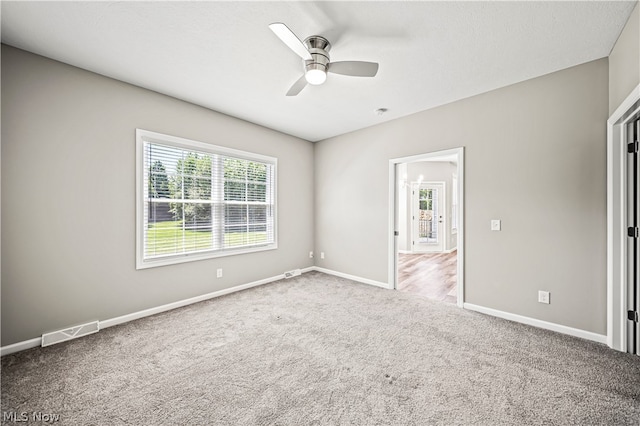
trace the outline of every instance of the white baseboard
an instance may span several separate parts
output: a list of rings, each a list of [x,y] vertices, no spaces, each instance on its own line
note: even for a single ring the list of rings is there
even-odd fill
[[[41,346],[42,339],[43,338],[39,337],[28,340],[1,347],[0,350],[0,356],[2,356],[21,351],[29,349],[36,347]]]
[[[138,319],[153,315],[207,300],[254,287],[276,281],[285,278],[283,274],[245,284],[232,287],[183,300],[136,312],[107,320],[100,321],[100,328],[102,329],[121,324]]]
[[[561,325],[520,315],[514,314],[485,307],[468,303],[464,303],[463,307],[466,309],[497,317],[528,325],[569,335],[600,343],[607,344],[607,336],[583,330]]]
[[[131,321],[185,306],[221,296],[284,279],[284,274],[221,290],[167,304],[152,308],[101,321],[99,321],[99,328],[102,329],[121,324]],[[42,337],[36,338],[1,347],[0,350],[0,357],[5,355],[36,347],[41,346]],[[302,273],[313,271],[315,267],[301,269]]]
[[[110,319],[99,321],[99,328],[102,329],[171,310],[214,298],[284,279],[284,274],[276,276],[190,298]],[[593,341],[605,344],[607,343],[607,336],[523,316],[468,303],[464,303],[464,308],[470,310],[505,319]],[[315,266],[300,269],[302,273],[316,271],[387,289],[391,288],[385,283]],[[1,356],[41,346],[42,339],[39,337],[1,347],[0,352]]]
[[[317,267],[312,267],[313,270],[324,273],[344,278],[358,282],[375,286],[387,289],[390,289],[389,284],[373,280],[339,272],[319,267],[315,266]]]
[[[401,254],[412,254],[412,251],[408,250],[398,250],[398,253]]]

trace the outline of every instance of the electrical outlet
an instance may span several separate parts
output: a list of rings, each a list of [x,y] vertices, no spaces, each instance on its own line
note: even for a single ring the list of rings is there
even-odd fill
[[[309,254],[309,258],[313,258],[314,256],[314,255],[313,251],[310,251]]]
[[[325,258],[325,256],[324,252],[321,252],[321,257],[320,255],[321,259],[323,259]]]
[[[494,231],[500,231],[501,229],[501,220],[491,220],[491,230]]]
[[[221,278],[223,276],[223,272],[222,268],[218,268],[217,271],[217,278]]]
[[[539,291],[538,294],[538,301],[539,303],[550,304],[550,292],[546,291]]]

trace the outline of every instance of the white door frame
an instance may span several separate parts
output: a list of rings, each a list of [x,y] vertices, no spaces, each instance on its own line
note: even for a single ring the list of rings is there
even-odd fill
[[[412,192],[414,187],[418,189],[423,186],[437,186],[442,188],[442,190],[438,192],[438,210],[439,214],[442,218],[438,226],[438,250],[434,250],[431,248],[418,250],[419,244],[416,243],[411,245],[411,251],[418,253],[441,253],[446,251],[446,244],[445,243],[447,232],[446,226],[448,225],[446,219],[448,211],[446,208],[447,204],[446,193],[446,182],[440,181],[420,181],[418,182],[412,182]],[[420,210],[416,204],[416,194],[412,194],[411,208],[412,210],[412,218],[411,229],[412,241],[416,241],[416,210]],[[436,217],[434,220],[438,220]]]
[[[607,345],[614,349],[626,352],[627,348],[627,321],[626,317],[627,303],[627,239],[626,235],[627,219],[627,187],[626,132],[627,124],[640,115],[640,85],[637,85],[607,121]]]
[[[397,235],[395,235],[398,228],[397,207],[398,189],[399,183],[396,176],[396,170],[398,165],[402,163],[409,163],[423,161],[431,158],[452,155],[457,155],[458,162],[457,163],[458,197],[457,260],[457,306],[463,308],[464,298],[464,210],[464,148],[461,147],[394,159],[389,160],[389,212],[388,275],[388,287],[394,290],[397,286]]]

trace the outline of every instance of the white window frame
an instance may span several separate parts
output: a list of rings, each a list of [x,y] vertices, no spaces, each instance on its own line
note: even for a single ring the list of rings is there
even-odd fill
[[[215,145],[140,129],[136,129],[136,269],[143,269],[227,256],[278,249],[277,214],[277,158]],[[273,165],[273,230],[274,242],[262,245],[216,250],[201,251],[190,253],[183,253],[159,257],[145,258],[144,252],[145,244],[145,188],[144,169],[145,165],[144,150],[144,143],[155,143],[170,146],[177,148],[227,156],[241,159],[266,163]]]

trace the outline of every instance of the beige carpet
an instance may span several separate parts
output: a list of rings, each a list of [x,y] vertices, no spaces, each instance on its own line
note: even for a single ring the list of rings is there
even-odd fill
[[[447,425],[640,425],[640,357],[616,352],[602,345],[470,312],[401,292],[385,290],[314,272],[111,328],[80,339],[45,348],[38,348],[2,357],[2,395],[3,424],[12,424],[6,413],[48,413],[61,416],[57,424],[72,425],[414,425],[440,424]]]

